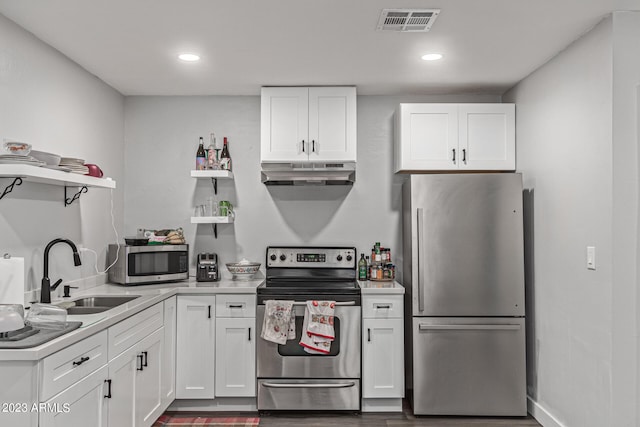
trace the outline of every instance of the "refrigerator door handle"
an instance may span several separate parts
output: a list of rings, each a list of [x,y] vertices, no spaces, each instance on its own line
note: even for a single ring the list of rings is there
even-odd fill
[[[431,330],[500,330],[520,330],[521,326],[517,324],[448,324],[444,325],[442,324],[438,325],[428,324],[419,324],[418,328],[422,331]]]
[[[424,311],[424,302],[422,294],[423,274],[423,267],[421,261],[424,255],[423,246],[423,208],[417,208],[417,250],[417,266],[418,270],[417,285],[418,311],[420,312]]]

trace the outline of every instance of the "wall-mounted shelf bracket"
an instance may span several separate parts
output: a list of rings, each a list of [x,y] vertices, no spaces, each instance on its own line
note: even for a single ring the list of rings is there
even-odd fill
[[[81,194],[86,193],[88,192],[88,188],[87,186],[83,186],[74,194],[72,198],[68,198],[67,195],[67,186],[65,186],[65,197],[64,201],[65,203],[65,207],[71,204],[81,196]]]
[[[22,178],[16,176],[12,183],[7,186],[2,193],[2,195],[0,195],[0,199],[1,199],[13,191],[14,187],[22,184]]]

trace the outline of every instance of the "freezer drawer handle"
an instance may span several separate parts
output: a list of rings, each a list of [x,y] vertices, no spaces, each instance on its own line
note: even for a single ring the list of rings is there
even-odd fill
[[[262,385],[268,388],[348,388],[356,386],[355,382],[344,383],[336,384],[329,383],[325,384],[321,383],[307,383],[309,384],[301,383],[275,383],[263,382]]]
[[[419,324],[419,330],[520,330],[521,326],[517,324],[467,324],[445,325],[429,325]]]
[[[417,262],[418,276],[417,285],[418,311],[420,312],[424,311],[424,302],[422,294],[423,268],[421,260],[424,256],[423,245],[423,239],[422,235],[423,231],[423,209],[418,207],[417,212],[417,230],[416,230],[418,238],[417,246]]]

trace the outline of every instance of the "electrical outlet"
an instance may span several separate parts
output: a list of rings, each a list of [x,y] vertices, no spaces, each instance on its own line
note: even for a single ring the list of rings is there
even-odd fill
[[[593,246],[588,246],[587,249],[587,269],[592,270],[596,270],[596,248]]]

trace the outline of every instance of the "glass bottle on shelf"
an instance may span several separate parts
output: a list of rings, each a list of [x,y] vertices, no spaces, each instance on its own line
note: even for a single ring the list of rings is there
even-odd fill
[[[229,153],[227,137],[224,137],[223,148],[221,153],[220,162],[220,169],[225,170],[231,171],[232,169],[231,157]]]
[[[367,278],[367,262],[365,258],[365,254],[361,252],[361,257],[358,263],[358,279],[361,280],[366,280]]]
[[[219,163],[217,157],[217,151],[215,133],[211,133],[210,138],[210,144],[208,148],[207,157],[207,169],[212,170],[219,170]]]
[[[199,145],[196,154],[196,170],[204,170],[206,167],[206,153],[205,153],[203,137],[199,137]]]

